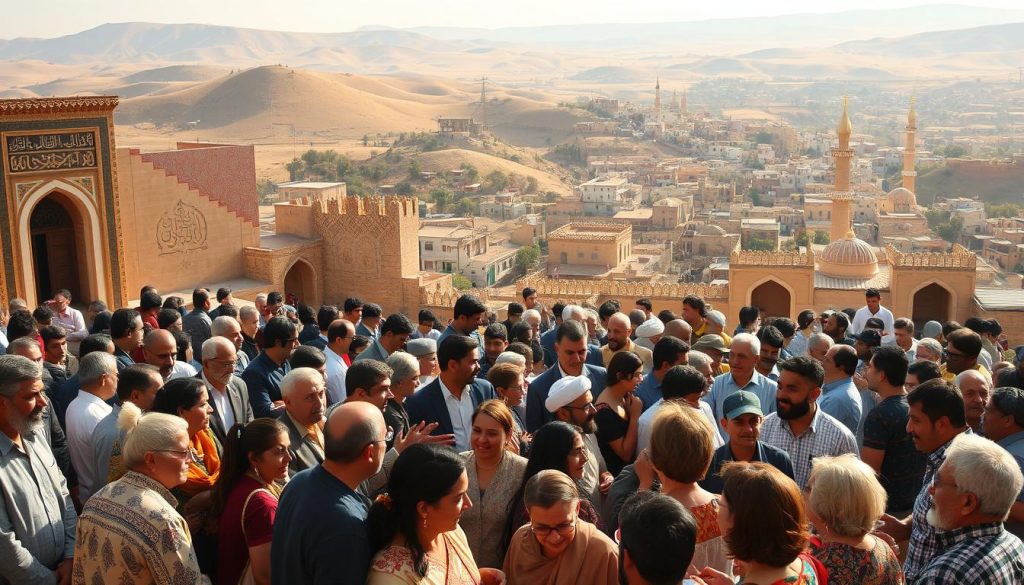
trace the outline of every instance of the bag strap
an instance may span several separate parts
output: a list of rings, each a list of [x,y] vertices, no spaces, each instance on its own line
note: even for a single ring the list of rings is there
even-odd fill
[[[244,502],[243,507],[241,513],[240,520],[243,537],[247,539],[245,532],[245,515],[248,504],[252,497],[258,492],[262,491],[272,495],[270,491],[265,488],[257,488],[249,493]]]

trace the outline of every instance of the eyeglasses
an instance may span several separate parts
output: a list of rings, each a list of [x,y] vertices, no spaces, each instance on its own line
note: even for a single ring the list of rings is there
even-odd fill
[[[947,360],[953,358],[961,359],[967,357],[967,354],[957,353],[951,352],[947,350],[943,350],[943,355]]]
[[[573,532],[576,526],[576,518],[568,522],[564,523],[552,527],[548,526],[535,524],[531,523],[531,530],[537,535],[546,538],[553,532],[557,532],[560,536],[567,537]]]
[[[574,410],[590,411],[592,410],[596,411],[596,407],[591,403],[588,403],[584,406],[580,407],[568,405],[563,406],[563,408]]]
[[[367,446],[378,443],[387,443],[393,441],[395,437],[395,433],[393,429],[389,428],[386,433],[384,439],[380,440],[370,441]]]
[[[175,455],[177,458],[182,459],[188,458],[192,463],[198,463],[199,461],[197,454],[191,449],[188,449],[183,451],[179,450],[153,450],[156,452],[167,453]]]

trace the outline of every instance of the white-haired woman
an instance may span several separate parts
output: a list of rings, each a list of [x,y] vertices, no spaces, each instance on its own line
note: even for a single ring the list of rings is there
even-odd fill
[[[388,450],[394,445],[394,437],[404,436],[408,433],[410,426],[409,418],[404,407],[404,400],[413,395],[420,383],[420,361],[411,354],[401,351],[396,351],[387,358],[387,365],[392,369],[391,380],[391,391],[393,398],[387,400],[384,412],[385,421],[388,427],[392,429],[392,439],[387,444]]]
[[[123,583],[141,584],[202,583],[206,578],[201,575],[187,523],[176,510],[177,502],[170,490],[186,483],[191,459],[189,425],[184,418],[160,413],[143,414],[133,403],[125,402],[118,419],[119,427],[127,433],[123,449],[123,459],[128,472],[93,495],[86,504],[78,522],[72,582],[78,585],[88,583]]]

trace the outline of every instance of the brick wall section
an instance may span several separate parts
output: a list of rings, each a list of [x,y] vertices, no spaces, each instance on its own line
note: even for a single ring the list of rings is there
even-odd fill
[[[207,148],[197,148],[192,145],[186,145],[186,149],[171,151],[141,154],[142,160],[171,175],[211,200],[223,206],[244,220],[258,227],[259,215],[255,173],[254,146],[218,146]]]

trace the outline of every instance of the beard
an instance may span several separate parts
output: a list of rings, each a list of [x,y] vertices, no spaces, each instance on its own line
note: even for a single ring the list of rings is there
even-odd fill
[[[595,434],[597,430],[597,426],[595,420],[595,416],[590,414],[587,418],[578,425],[581,430],[583,434]]]
[[[626,345],[625,343],[618,340],[608,339],[607,342],[608,348],[615,352],[616,352],[625,347]]]
[[[43,419],[43,407],[38,407],[27,415],[23,417],[15,413],[16,420],[8,420],[9,424],[17,431],[19,435],[24,436],[36,433],[42,429]]]
[[[807,414],[810,410],[810,400],[804,400],[803,402],[794,404],[787,401],[777,400],[777,413],[779,418],[785,420],[790,420],[799,418]],[[789,408],[785,411],[782,408],[783,403]]]
[[[943,531],[950,530],[950,526],[945,525],[939,516],[934,505],[926,512],[926,520],[929,525],[939,530]]]

